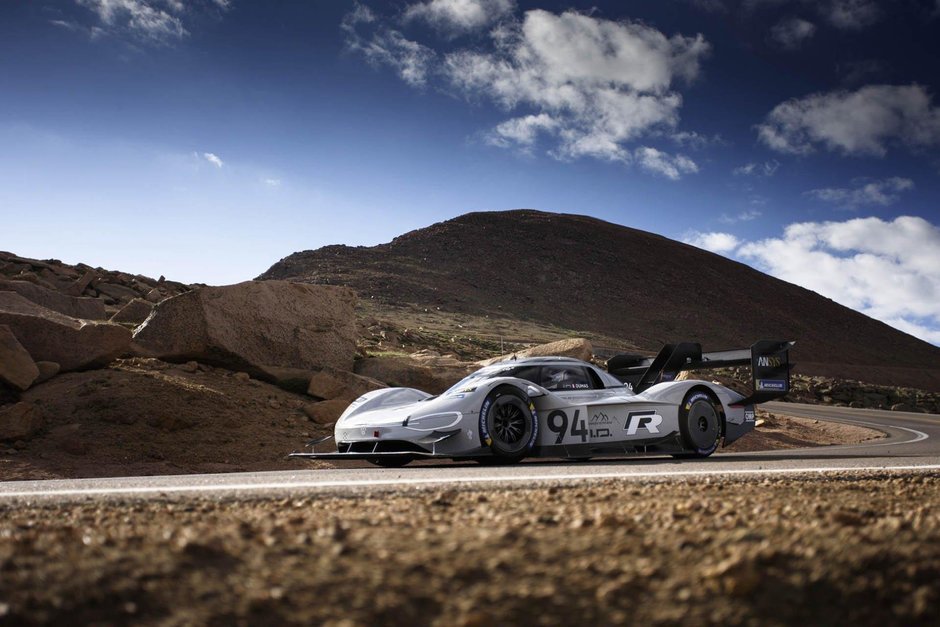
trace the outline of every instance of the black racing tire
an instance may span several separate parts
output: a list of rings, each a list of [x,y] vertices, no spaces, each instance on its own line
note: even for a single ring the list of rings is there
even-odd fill
[[[686,452],[673,457],[691,457],[704,458],[710,456],[718,448],[723,430],[722,415],[716,400],[708,391],[698,388],[690,391],[685,398],[679,412],[679,426],[683,442],[686,448]]]
[[[385,468],[399,468],[408,464],[415,459],[413,455],[403,454],[402,455],[386,456],[370,458],[366,461],[374,465]]]
[[[482,463],[497,464],[515,463],[523,459],[534,446],[537,436],[538,422],[534,407],[530,400],[523,392],[512,386],[500,386],[489,393],[481,407],[479,432],[484,444],[490,448],[493,457]]]

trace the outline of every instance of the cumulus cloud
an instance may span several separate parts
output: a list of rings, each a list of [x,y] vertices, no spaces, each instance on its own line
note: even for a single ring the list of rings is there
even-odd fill
[[[851,188],[825,188],[810,190],[807,195],[826,202],[830,202],[848,208],[854,208],[873,205],[884,206],[891,205],[899,199],[899,192],[913,189],[914,185],[912,180],[900,177],[892,177],[888,179],[862,182]]]
[[[490,31],[488,45],[437,52],[385,25],[371,9],[360,5],[343,20],[349,47],[375,63],[393,67],[408,83],[421,86],[434,75],[450,90],[473,100],[488,99],[512,115],[485,135],[488,144],[530,152],[541,137],[552,144],[546,152],[561,160],[585,157],[633,163],[673,178],[699,169],[689,158],[633,145],[644,134],[669,135],[678,123],[682,99],[675,85],[696,79],[710,45],[700,36],[667,35],[641,22],[607,20],[573,11],[557,14],[542,10],[527,11],[522,18],[508,17]],[[363,34],[364,26],[374,30],[371,36]]]
[[[373,11],[364,5],[356,5],[355,9],[343,18],[341,27],[346,34],[346,45],[351,51],[360,53],[372,64],[376,66],[386,65],[394,69],[402,80],[413,86],[419,87],[425,85],[430,65],[435,56],[434,51],[418,42],[408,39],[399,31],[388,27],[380,21]],[[359,31],[364,27],[370,27],[372,31],[370,36],[363,36]]]
[[[820,6],[821,10],[830,23],[837,28],[845,30],[860,30],[874,24],[880,17],[880,11],[877,4],[874,0],[833,0]]]
[[[651,147],[645,147],[636,148],[633,156],[639,166],[643,169],[655,174],[661,175],[673,180],[678,180],[683,174],[694,173],[698,172],[698,166],[694,161],[683,155],[672,155]]]
[[[816,28],[814,24],[804,19],[793,17],[781,21],[772,27],[770,35],[772,41],[781,47],[790,50],[795,50],[800,48],[804,42],[814,35]]]
[[[211,164],[218,168],[222,168],[224,164],[220,157],[210,152],[205,152],[201,154],[202,158]]]
[[[854,219],[841,222],[813,222],[790,224],[781,236],[738,246],[737,255],[772,275],[815,291],[840,303],[907,332],[936,343],[940,334],[940,228],[919,217],[901,216],[892,221],[885,221],[875,217]]]
[[[780,167],[780,163],[776,160],[772,160],[761,163],[750,162],[741,166],[734,168],[732,172],[733,176],[756,176],[769,177],[773,176]]]
[[[934,106],[930,94],[920,85],[901,86],[881,85],[869,85],[854,91],[839,91],[815,94],[802,98],[789,100],[775,107],[757,129],[760,141],[776,151],[794,154],[806,154],[814,151],[817,146],[851,155],[884,155],[892,144],[910,147],[932,146],[940,143],[940,109]]]
[[[127,31],[152,42],[164,43],[174,40],[179,40],[189,34],[184,27],[181,18],[174,14],[182,11],[184,7],[180,2],[157,3],[151,0],[76,0],[78,4],[87,8],[95,13],[101,22],[102,28],[111,31]]]
[[[511,14],[515,7],[515,0],[429,0],[408,5],[404,11],[404,21],[423,20],[440,31],[450,34],[459,34],[481,29]]]
[[[692,232],[683,237],[683,242],[715,253],[727,255],[735,250],[741,245],[741,241],[735,236],[731,234],[723,232]]]

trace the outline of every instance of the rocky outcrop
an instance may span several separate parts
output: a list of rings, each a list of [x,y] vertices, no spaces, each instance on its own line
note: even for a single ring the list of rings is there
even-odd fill
[[[155,307],[152,315],[134,333],[135,348],[147,356],[178,362],[191,360],[246,372],[257,378],[277,381],[277,368],[306,370],[312,373],[325,367],[351,371],[356,348],[355,294],[349,288],[300,284],[281,281],[247,282],[225,287],[205,287],[165,300]]]
[[[20,402],[0,408],[0,441],[10,441],[27,440],[35,435],[45,425],[41,410],[31,402]]]
[[[40,375],[40,371],[28,352],[24,348],[7,325],[0,325],[0,382],[4,382],[22,391],[27,390]]]
[[[482,366],[488,365],[516,357],[518,359],[533,357],[549,356],[568,357],[579,359],[583,361],[590,361],[593,355],[593,346],[589,340],[582,338],[571,338],[535,346],[509,354],[485,360],[478,362]]]
[[[141,298],[155,303],[167,298],[190,290],[190,286],[160,278],[160,279],[91,267],[85,264],[72,266],[53,259],[42,261],[20,257],[10,253],[0,251],[0,290],[15,291],[37,304],[71,317],[94,320],[104,320],[113,315],[135,298]]]
[[[337,370],[332,368],[326,368],[312,375],[308,385],[307,395],[326,400],[340,399],[348,403],[368,392],[386,387],[382,382],[346,371]]]
[[[141,324],[149,316],[153,309],[153,304],[145,300],[138,298],[134,298],[118,312],[111,317],[110,321],[116,323]]]
[[[477,366],[460,362],[451,358],[420,355],[416,356],[388,357],[375,357],[359,360],[354,368],[356,374],[383,382],[392,387],[408,387],[418,389],[433,394],[441,393],[474,370]]]
[[[12,291],[41,306],[71,317],[92,320],[106,320],[105,307],[103,302],[94,298],[78,298],[55,291],[27,281],[20,280],[16,281],[0,280],[0,291]]]
[[[62,371],[78,370],[105,365],[128,350],[132,333],[127,329],[115,324],[79,320],[42,307],[13,292],[0,292],[0,324],[7,325],[32,358],[37,361],[48,361],[58,363]]]

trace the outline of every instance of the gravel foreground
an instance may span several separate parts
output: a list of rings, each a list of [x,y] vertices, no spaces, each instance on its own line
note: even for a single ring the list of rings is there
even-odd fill
[[[419,491],[372,496],[313,496],[284,499],[109,502],[59,505],[0,504],[0,624],[278,625],[283,624],[375,625],[612,624],[940,624],[940,477],[933,473],[898,473],[675,481],[623,481],[508,490]]]

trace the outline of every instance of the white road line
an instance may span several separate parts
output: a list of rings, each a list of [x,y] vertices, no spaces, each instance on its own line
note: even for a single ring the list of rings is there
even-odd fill
[[[310,481],[289,482],[193,485],[98,488],[16,491],[0,493],[0,498],[75,496],[130,495],[248,491],[255,492],[259,491],[315,488],[440,485],[445,484],[466,484],[541,482],[568,482],[603,479],[621,479],[626,480],[670,477],[776,475],[809,474],[827,474],[843,472],[862,472],[935,471],[940,470],[940,464],[892,466],[786,468],[774,469],[739,469],[680,471],[654,471],[623,473],[581,473],[570,475],[534,474],[502,477],[413,478]]]
[[[873,427],[879,430],[886,428],[891,428],[905,431],[914,434],[915,438],[910,440],[899,442],[885,442],[870,444],[846,445],[831,447],[827,447],[827,450],[840,449],[869,448],[883,446],[895,446],[906,445],[922,441],[928,439],[929,435],[921,431],[905,427],[893,425],[885,425],[863,421],[852,420],[849,424],[860,424]]]

